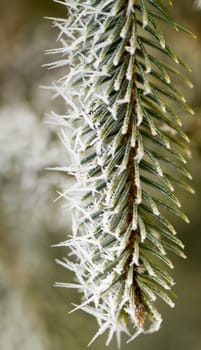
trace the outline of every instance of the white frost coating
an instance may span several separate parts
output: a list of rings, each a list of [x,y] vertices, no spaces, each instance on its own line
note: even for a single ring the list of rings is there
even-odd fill
[[[100,335],[109,329],[109,333],[107,341],[107,346],[115,333],[120,347],[120,336],[121,332],[128,333],[127,325],[118,321],[118,304],[113,302],[114,296],[110,291],[103,293],[109,287],[113,280],[114,274],[108,275],[101,283],[92,281],[99,274],[104,272],[105,265],[104,261],[111,261],[111,249],[100,250],[100,243],[94,233],[96,230],[96,221],[92,219],[99,209],[99,204],[84,209],[81,199],[82,195],[91,191],[96,196],[97,191],[94,183],[91,183],[86,177],[88,166],[84,164],[80,167],[81,158],[79,159],[77,150],[83,151],[83,140],[79,132],[76,136],[76,153],[72,144],[63,131],[62,136],[63,142],[70,153],[76,162],[72,167],[64,168],[76,176],[77,184],[59,195],[71,201],[70,202],[74,212],[78,212],[73,217],[73,235],[69,243],[73,254],[79,257],[79,263],[73,263],[67,260],[59,263],[71,270],[75,273],[78,283],[74,284],[67,283],[63,284],[59,283],[57,285],[61,287],[81,289],[85,297],[85,301],[75,309],[80,308],[96,317],[100,328],[92,340],[89,345]],[[89,90],[88,97],[89,102],[93,96],[93,85],[97,79],[97,74],[90,72],[86,73],[83,68],[88,59],[83,54],[80,58],[80,62],[78,69],[82,78],[80,85],[79,98],[75,98],[75,91],[71,86],[71,81],[76,80],[77,72],[73,68],[63,85],[54,86],[56,93],[63,97],[71,110],[71,115],[83,116],[82,124],[92,126],[89,115],[85,111],[91,109],[87,107],[86,94]],[[110,231],[109,218],[105,211],[102,229],[117,240],[118,234]],[[96,245],[97,253],[104,257],[102,266],[93,261],[90,252]],[[66,54],[71,53],[68,58],[68,64],[73,64],[73,52],[76,52],[77,43],[72,43],[68,48],[63,50]],[[83,18],[88,16],[90,12],[89,7],[83,5]],[[115,104],[113,107],[108,109],[115,120],[117,114]],[[101,148],[100,146],[98,161],[99,166],[103,166],[104,162],[101,156]],[[65,3],[71,7],[72,11],[76,10],[76,2],[68,2]],[[99,95],[103,102],[108,103],[106,95]],[[85,235],[85,231],[92,232],[87,241]],[[82,20],[80,16],[80,27],[78,30],[82,31]],[[98,69],[99,64],[96,60],[94,66]],[[123,249],[119,247],[117,251],[119,255]],[[86,75],[90,76],[90,85]],[[85,277],[87,275],[91,277],[87,281]],[[96,57],[96,53],[92,53],[92,57]],[[79,27],[79,21],[75,24]],[[88,218],[89,222],[83,222]],[[120,259],[120,265],[124,263]],[[123,269],[119,267],[119,273]],[[97,93],[95,99],[99,97]],[[75,126],[75,135],[77,130]],[[106,202],[110,202],[109,198]],[[64,246],[68,243],[63,243]],[[95,307],[91,306],[94,303]],[[117,292],[119,287],[117,286]]]
[[[147,4],[143,1],[127,0],[73,1],[58,1],[66,6],[69,12],[69,18],[65,20],[54,20],[54,24],[60,31],[59,39],[61,43],[61,48],[50,51],[51,55],[61,53],[65,58],[52,63],[52,67],[68,66],[69,72],[52,87],[56,96],[62,97],[68,108],[66,116],[59,117],[52,115],[62,129],[61,138],[70,156],[72,166],[59,168],[75,177],[76,183],[57,195],[68,200],[72,215],[72,236],[60,245],[70,247],[71,253],[68,258],[58,263],[75,273],[76,283],[57,283],[58,287],[74,288],[80,290],[83,296],[81,305],[76,305],[73,311],[81,309],[95,316],[100,327],[89,345],[99,336],[108,331],[107,346],[115,334],[120,347],[121,333],[127,333],[130,342],[139,334],[147,332],[140,323],[139,314],[143,307],[142,301],[137,300],[135,289],[141,287],[137,283],[136,274],[145,274],[157,278],[149,261],[141,259],[141,250],[150,231],[141,210],[144,200],[142,188],[140,163],[147,154],[143,144],[143,132],[147,127],[150,134],[162,139],[167,148],[171,147],[167,138],[160,135],[158,130],[145,114],[146,105],[143,101],[152,97],[157,101],[160,110],[167,114],[166,105],[152,87],[149,74],[152,70],[150,59],[139,43],[134,5]],[[148,332],[156,331],[160,327],[161,317],[153,305],[147,301],[151,324]],[[149,198],[145,201],[157,221],[160,213],[154,201]],[[154,168],[160,177],[164,176],[159,161],[148,155]],[[142,288],[153,302],[158,294],[142,284]],[[144,7],[142,21],[142,28],[149,26],[149,17]],[[136,49],[142,52],[139,62],[143,61],[141,73],[136,62],[139,56],[135,55]],[[168,290],[169,286],[161,279],[161,286]],[[169,305],[173,306],[172,301],[163,295]],[[139,77],[140,73],[145,77],[143,85]],[[156,249],[163,254],[161,246],[156,244]],[[65,128],[70,130],[72,138],[65,132]],[[167,179],[166,186],[173,190]],[[118,26],[114,17],[118,14],[118,21]],[[145,316],[149,313],[144,309]],[[163,47],[163,37],[160,43]],[[130,328],[130,321],[134,324]]]

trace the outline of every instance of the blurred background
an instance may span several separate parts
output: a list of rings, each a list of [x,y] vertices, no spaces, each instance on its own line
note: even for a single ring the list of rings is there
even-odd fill
[[[54,127],[45,124],[45,115],[53,109],[62,109],[58,102],[52,100],[51,95],[47,90],[40,89],[39,85],[49,85],[61,72],[49,71],[41,66],[49,62],[51,57],[45,56],[44,51],[57,46],[56,39],[58,33],[52,28],[50,22],[44,19],[45,16],[65,17],[64,7],[49,0],[0,0],[0,158],[0,333],[0,350],[63,350],[68,349],[77,350],[86,349],[88,343],[96,331],[94,319],[80,312],[68,316],[72,302],[79,302],[79,296],[73,291],[52,288],[54,281],[68,281],[69,275],[65,270],[55,264],[54,260],[66,254],[62,248],[50,248],[53,244],[63,241],[70,232],[70,214],[61,201],[54,202],[58,188],[68,184],[71,179],[61,174],[44,170],[48,167],[65,165],[68,158]],[[176,268],[173,274],[176,281],[175,291],[179,296],[173,311],[161,303],[160,308],[164,318],[163,326],[158,334],[138,338],[134,343],[123,345],[123,349],[154,350],[172,350],[179,347],[183,350],[201,350],[201,289],[200,262],[201,240],[200,234],[201,220],[200,210],[201,206],[201,32],[201,13],[193,5],[193,1],[177,0],[172,11],[177,21],[192,29],[198,36],[198,40],[194,40],[183,34],[173,35],[166,30],[166,36],[176,52],[193,68],[191,79],[195,86],[194,90],[183,90],[197,116],[185,118],[184,128],[191,139],[191,149],[193,157],[189,164],[194,180],[196,195],[192,196],[181,192],[180,197],[191,220],[191,224],[187,225],[175,220],[175,224],[180,237],[185,242],[188,258],[185,262],[174,256],[173,258]],[[91,346],[92,350],[105,349],[104,337]],[[115,341],[110,348],[116,349]]]

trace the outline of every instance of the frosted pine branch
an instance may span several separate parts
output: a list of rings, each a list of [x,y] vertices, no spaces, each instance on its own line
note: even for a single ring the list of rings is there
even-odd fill
[[[63,129],[63,141],[66,146],[72,161],[72,166],[63,168],[76,178],[75,185],[60,195],[70,202],[72,217],[72,235],[67,241],[60,244],[69,248],[71,252],[70,257],[58,262],[64,267],[75,273],[76,283],[57,284],[60,286],[78,289],[82,294],[82,302],[74,310],[81,309],[96,317],[99,328],[91,342],[108,330],[107,346],[115,334],[119,346],[122,332],[127,333],[129,342],[141,333],[153,332],[159,330],[162,318],[154,303],[159,296],[169,305],[174,308],[174,302],[171,298],[169,292],[174,282],[166,268],[174,268],[166,252],[172,251],[184,258],[183,244],[176,236],[176,231],[166,215],[174,213],[186,222],[190,221],[180,209],[181,205],[174,192],[175,184],[190,192],[194,192],[188,182],[191,176],[185,166],[189,155],[188,138],[181,129],[181,119],[172,108],[172,100],[184,110],[193,114],[184,97],[172,82],[173,75],[191,87],[191,82],[175,67],[175,63],[190,71],[190,69],[169,47],[160,28],[160,22],[165,21],[177,31],[183,31],[193,36],[191,32],[175,22],[160,2],[156,0],[66,0],[61,2],[68,11],[65,19],[53,19],[54,26],[58,28],[61,47],[50,51],[53,54],[61,54],[63,57],[49,66],[56,67],[63,67],[67,74],[54,85],[55,94],[63,98],[67,106],[66,116],[57,116],[56,120]],[[152,52],[158,52],[169,59],[170,64]],[[65,128],[70,131],[72,138],[68,138]]]

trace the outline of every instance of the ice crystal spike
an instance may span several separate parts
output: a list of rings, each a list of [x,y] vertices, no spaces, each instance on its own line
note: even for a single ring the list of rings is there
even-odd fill
[[[171,222],[171,215],[175,214],[188,223],[188,218],[180,211],[181,203],[174,192],[176,183],[192,193],[191,187],[183,178],[192,179],[185,166],[189,140],[181,128],[181,120],[174,111],[172,101],[188,112],[193,112],[172,81],[172,77],[179,78],[192,88],[188,79],[175,68],[175,63],[189,69],[169,46],[160,25],[161,19],[178,31],[191,32],[175,22],[161,0],[64,0],[59,2],[66,8],[68,14],[66,18],[53,20],[53,24],[58,28],[61,47],[49,53],[62,55],[61,59],[49,65],[65,71],[64,76],[53,85],[56,96],[63,97],[67,110],[66,115],[53,114],[56,123],[63,129],[62,140],[66,146],[72,165],[59,168],[75,177],[75,184],[59,195],[67,199],[70,203],[72,215],[72,234],[67,241],[60,244],[70,250],[69,257],[58,263],[75,273],[76,282],[56,283],[60,287],[79,289],[82,294],[82,301],[74,310],[81,309],[97,318],[99,329],[90,343],[104,333],[108,331],[107,346],[115,335],[120,347],[121,333],[126,333],[130,341],[140,334],[153,332],[159,330],[162,318],[153,302],[159,297],[173,308],[175,303],[170,297],[170,290],[174,282],[166,269],[174,267],[168,256],[168,250],[184,257],[182,242],[175,236],[176,232]],[[157,51],[164,56],[164,60],[158,56]]]

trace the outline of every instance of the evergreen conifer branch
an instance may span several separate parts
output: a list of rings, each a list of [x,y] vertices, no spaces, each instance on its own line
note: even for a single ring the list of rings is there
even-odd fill
[[[167,251],[171,251],[184,258],[183,244],[176,236],[176,232],[169,218],[173,213],[188,223],[188,217],[180,210],[181,204],[174,192],[174,186],[179,185],[188,191],[194,192],[188,182],[191,176],[185,165],[189,156],[188,137],[181,129],[182,123],[172,106],[172,101],[188,112],[193,114],[184,97],[172,81],[173,74],[192,88],[191,82],[175,68],[174,62],[189,71],[190,69],[174,52],[168,45],[160,28],[160,21],[167,23],[177,31],[182,31],[195,37],[191,32],[174,21],[161,1],[157,0],[65,0],[56,2],[63,4],[68,11],[65,19],[51,19],[60,32],[61,48],[49,51],[53,54],[62,54],[63,58],[51,64],[52,67],[66,67],[66,75],[54,84],[55,93],[63,98],[67,106],[67,114],[63,116],[56,115],[57,123],[64,128],[71,130],[72,136],[70,141],[63,130],[63,140],[72,159],[72,166],[61,169],[75,176],[76,184],[60,195],[71,202],[72,222],[72,235],[67,241],[60,244],[69,248],[73,257],[66,258],[58,263],[75,273],[77,283],[58,283],[58,286],[79,289],[83,295],[81,305],[75,306],[74,310],[81,309],[95,316],[99,325],[99,329],[92,341],[108,330],[107,346],[115,334],[120,345],[121,332],[128,334],[130,342],[140,333],[154,332],[159,329],[162,319],[154,303],[158,296],[173,308],[174,304],[170,292],[174,282],[165,268],[174,268]],[[160,59],[157,51],[164,56]]]

